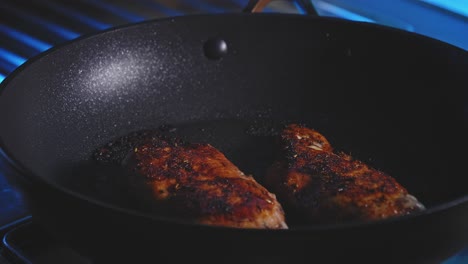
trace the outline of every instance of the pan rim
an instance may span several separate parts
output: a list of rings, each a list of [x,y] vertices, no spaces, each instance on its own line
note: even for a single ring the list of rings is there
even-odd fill
[[[34,186],[41,188],[48,187],[68,196],[115,212],[144,218],[152,221],[213,229],[232,230],[244,230],[244,232],[267,232],[288,233],[309,231],[310,232],[356,228],[379,225],[386,225],[400,222],[430,214],[438,213],[448,209],[468,202],[468,193],[456,199],[433,206],[425,210],[407,215],[368,222],[357,222],[304,226],[284,230],[280,229],[276,230],[266,229],[244,229],[224,227],[195,223],[191,223],[186,220],[153,215],[134,210],[121,207],[89,197],[78,192],[70,190],[48,179],[39,176],[32,171],[14,156],[10,150],[6,146],[0,133],[0,153],[15,170],[19,174]],[[468,56],[468,52],[456,46],[427,36],[412,32],[408,32],[401,29],[371,23],[352,21],[337,18],[327,17],[320,17],[292,14],[281,14],[261,13],[257,14],[231,13],[226,13],[222,14],[200,14],[172,17],[158,18],[114,27],[95,33],[85,34],[69,41],[57,45],[29,59],[8,75],[0,84],[0,98],[11,81],[15,79],[17,75],[24,71],[30,65],[56,51],[78,42],[96,37],[113,32],[145,24],[149,24],[165,22],[171,22],[175,20],[192,19],[200,17],[212,17],[215,19],[221,19],[227,17],[244,17],[248,16],[265,17],[279,17],[310,20],[316,20],[331,21],[344,24],[353,24],[360,27],[368,27],[380,30],[392,31],[396,34],[402,34],[412,38],[416,38],[435,43],[439,46],[452,49]]]
[[[406,31],[402,29],[368,22],[354,21],[333,17],[325,17],[295,14],[273,13],[227,13],[221,14],[196,14],[158,18],[137,22],[115,26],[98,32],[82,34],[76,38],[60,43],[32,57],[9,73],[1,83],[0,81],[0,96],[11,81],[18,74],[30,65],[36,61],[44,58],[50,54],[65,47],[76,43],[94,38],[105,34],[109,34],[113,32],[148,24],[174,22],[174,20],[193,19],[207,17],[215,19],[222,19],[226,17],[278,17],[286,19],[320,20],[363,27],[375,28],[377,30],[384,30],[398,34],[402,34],[414,38],[418,38],[422,40],[432,42],[450,49],[463,53],[468,56],[468,51],[449,43],[419,33]]]

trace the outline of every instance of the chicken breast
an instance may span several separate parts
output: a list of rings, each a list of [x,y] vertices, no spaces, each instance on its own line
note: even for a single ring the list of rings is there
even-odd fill
[[[312,129],[296,124],[291,124],[284,129],[279,138],[280,156],[267,173],[265,186],[271,191],[277,194],[287,213],[292,212],[305,218],[307,223],[341,223],[349,221],[361,221],[376,220],[396,216],[404,215],[425,209],[423,205],[392,177],[342,153],[334,153],[331,145],[323,135]]]
[[[134,134],[117,140],[98,150],[94,157],[100,162],[109,162],[120,163],[128,173],[129,188],[141,205],[157,214],[189,220],[197,223],[210,225],[239,228],[287,229],[283,210],[275,196],[257,182],[252,176],[246,175],[219,151],[209,144],[200,144],[184,142],[178,139],[151,132],[143,132]]]

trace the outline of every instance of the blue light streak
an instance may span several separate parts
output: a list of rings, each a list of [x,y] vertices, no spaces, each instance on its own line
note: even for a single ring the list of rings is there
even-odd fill
[[[67,15],[89,26],[99,30],[104,30],[109,28],[113,25],[105,23],[104,23],[88,16],[63,6],[60,6],[56,4],[50,2],[46,2],[47,6],[57,11]]]
[[[6,76],[0,73],[0,84],[6,77]]]
[[[40,52],[48,49],[52,47],[52,45],[35,38],[28,35],[24,33],[7,26],[3,25],[0,24],[0,31],[14,39],[26,44],[27,45],[31,47]]]
[[[468,17],[468,1],[466,0],[420,0],[422,1],[451,11],[455,13],[460,14],[466,17]]]
[[[19,66],[24,63],[27,59],[13,53],[5,49],[1,48],[0,49],[0,57],[4,59],[6,61],[14,65]]]
[[[457,264],[468,263],[468,247],[467,247],[454,256],[441,263],[442,264]]]
[[[167,7],[159,3],[153,1],[145,0],[141,1],[141,2],[150,8],[154,9],[168,16],[177,16],[184,15],[184,13],[179,11],[178,10]]]
[[[1,53],[0,56],[0,69],[1,69],[3,73],[8,73],[14,70],[17,66],[1,58]]]
[[[87,0],[89,3],[107,11],[110,12],[131,22],[139,22],[145,20],[145,18],[130,12],[126,10],[102,1],[98,0]]]
[[[37,19],[38,22],[46,27],[55,33],[68,40],[76,38],[80,36],[80,34],[62,27],[53,23],[41,19]]]
[[[221,8],[217,6],[215,6],[206,2],[198,0],[189,0],[183,2],[186,3],[195,8],[204,10],[205,11],[212,13],[222,13],[226,11],[224,8]]]
[[[27,21],[32,22],[32,24],[38,24],[46,28],[55,33],[63,38],[68,40],[73,39],[79,36],[80,36],[80,34],[51,22],[41,18],[29,14],[25,14],[21,12],[14,12],[18,15],[22,17]]]
[[[306,14],[306,12],[298,2],[299,1],[294,1],[293,3],[297,10],[298,10],[299,14]]]
[[[231,2],[242,8],[243,8],[247,5],[247,1],[245,0],[228,0]]]
[[[323,1],[316,1],[315,6],[318,10],[318,11],[321,10],[335,15],[338,17],[350,20],[364,22],[372,23],[376,23],[376,21],[366,17],[360,15],[343,8],[340,7]]]

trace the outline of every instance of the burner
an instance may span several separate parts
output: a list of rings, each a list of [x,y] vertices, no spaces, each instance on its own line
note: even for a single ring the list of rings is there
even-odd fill
[[[20,224],[6,233],[3,240],[3,248],[2,257],[10,261],[4,263],[27,264],[31,263],[46,264],[57,264],[61,263],[78,264],[91,264],[92,262],[86,258],[80,255],[73,250],[67,247],[62,245],[53,239],[41,229],[34,225],[32,221],[29,220]],[[0,264],[2,264],[0,257]]]

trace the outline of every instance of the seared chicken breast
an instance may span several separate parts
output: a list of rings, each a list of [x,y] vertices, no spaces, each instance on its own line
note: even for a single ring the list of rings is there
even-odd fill
[[[100,149],[96,152],[95,157],[99,162],[110,162],[119,163],[128,173],[129,188],[138,202],[153,212],[161,215],[186,219],[197,223],[210,225],[239,228],[287,229],[283,210],[275,196],[257,182],[252,176],[246,175],[218,150],[209,144],[188,143],[178,139],[151,132],[142,132],[119,139]]]
[[[291,124],[284,129],[279,138],[279,158],[270,168],[266,177],[266,186],[271,191],[277,194],[279,200],[283,205],[287,213],[292,212],[305,218],[307,223],[340,223],[350,221],[363,221],[383,219],[389,217],[404,215],[425,209],[423,205],[392,177],[367,165],[362,162],[342,153],[334,153],[333,148],[325,137],[315,130],[296,124]]]

